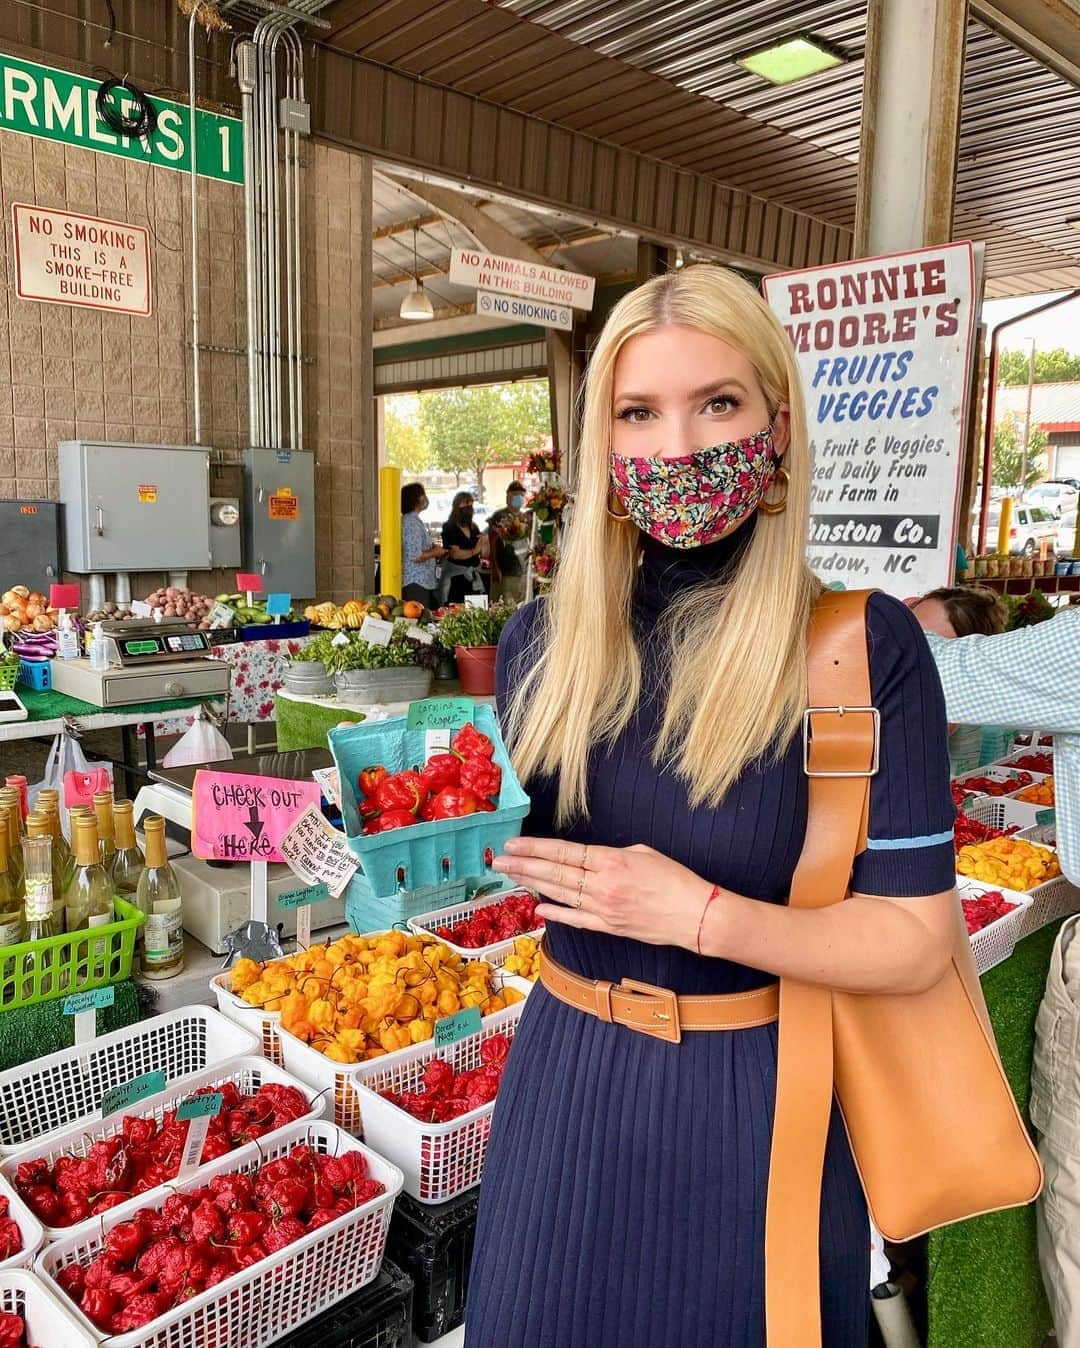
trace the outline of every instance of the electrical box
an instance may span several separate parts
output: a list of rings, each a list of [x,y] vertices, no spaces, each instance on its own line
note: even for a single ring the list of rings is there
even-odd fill
[[[2,500],[0,504],[0,590],[19,584],[48,595],[50,585],[60,580],[59,541],[59,506],[55,502]]]
[[[259,448],[244,450],[245,506],[245,564],[250,572],[263,576],[263,592],[287,592],[295,599],[309,599],[315,596],[315,545],[314,457],[311,453]]]
[[[242,566],[242,517],[243,469],[239,463],[212,463],[210,473],[210,534],[211,564],[213,568],[238,569]]]
[[[210,565],[209,451],[203,447],[120,444],[86,441],[63,441],[58,445],[60,494],[63,511],[66,569],[78,573],[125,571],[204,569]]]

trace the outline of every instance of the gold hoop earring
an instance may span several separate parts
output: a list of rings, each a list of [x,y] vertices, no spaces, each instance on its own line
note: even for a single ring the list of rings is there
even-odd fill
[[[613,486],[609,492],[606,509],[609,517],[621,523],[630,519],[630,515],[623,505]],[[619,509],[612,509],[612,502],[617,504]]]
[[[784,495],[778,500],[769,502],[762,498],[758,508],[761,512],[770,516],[783,513],[786,508],[788,492],[789,472],[782,467],[777,470],[776,481],[782,481],[784,489]]]

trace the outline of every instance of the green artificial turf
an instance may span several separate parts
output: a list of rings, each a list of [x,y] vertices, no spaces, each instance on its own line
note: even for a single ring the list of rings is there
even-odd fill
[[[278,752],[314,748],[328,749],[327,732],[344,720],[363,721],[363,713],[336,706],[330,707],[308,702],[301,702],[275,696],[275,717]]]
[[[1051,1324],[1037,1259],[1035,1210],[1034,1206],[995,1213],[937,1231],[930,1236],[928,1301],[929,1333],[927,1348],[1040,1348]],[[982,983],[1005,1070],[1025,1117],[1029,1100],[1036,1016],[1042,998],[1052,949],[1060,924],[1053,924],[1021,942],[1011,958],[984,976]],[[979,1119],[970,1119],[969,1134],[972,1147],[979,1148]],[[919,1164],[918,1157],[908,1157],[904,1163]]]
[[[72,1046],[74,1042],[74,1017],[63,1015],[64,997],[45,1002],[0,1012],[0,1070],[6,1070],[47,1054]],[[97,1011],[97,1029],[99,1035],[127,1027],[141,1018],[136,987],[133,981],[129,979],[115,985],[115,1005]]]

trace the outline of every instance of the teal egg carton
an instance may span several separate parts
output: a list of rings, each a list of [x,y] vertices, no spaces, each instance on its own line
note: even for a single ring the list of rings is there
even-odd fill
[[[357,932],[383,930],[417,915],[461,902],[468,889],[495,877],[489,870],[491,858],[502,851],[507,840],[518,835],[531,805],[513,770],[492,708],[479,704],[472,723],[493,741],[496,761],[502,769],[502,784],[497,809],[456,819],[433,821],[369,836],[363,834],[358,809],[358,775],[363,769],[381,763],[391,774],[425,762],[425,731],[408,731],[406,716],[332,729],[327,739],[340,776],[342,817],[347,843],[361,865],[345,893],[346,918]]]

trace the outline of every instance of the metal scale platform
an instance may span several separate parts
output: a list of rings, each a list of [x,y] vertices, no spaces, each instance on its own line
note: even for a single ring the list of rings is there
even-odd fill
[[[101,623],[104,634],[111,638],[118,664],[111,662],[109,670],[93,670],[88,659],[52,660],[52,686],[55,690],[102,707],[115,707],[180,698],[226,695],[230,687],[231,665],[209,657],[210,633],[191,629],[183,619],[127,620]]]

